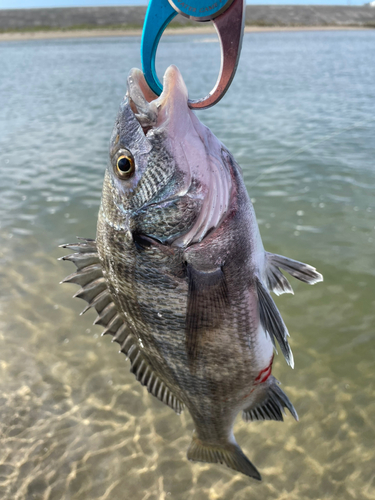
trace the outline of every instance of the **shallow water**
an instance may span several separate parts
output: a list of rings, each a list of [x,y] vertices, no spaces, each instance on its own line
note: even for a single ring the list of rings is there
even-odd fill
[[[149,395],[129,372],[129,364],[93,322],[94,312],[78,317],[84,303],[70,297],[78,288],[57,283],[74,269],[70,264],[56,261],[64,252],[56,247],[79,236],[94,237],[109,136],[130,68],[139,65],[139,38],[44,41],[5,43],[0,45],[0,224],[0,325],[0,497],[5,500],[41,499],[226,500],[375,499],[375,382],[375,293],[374,249],[375,245],[375,64],[375,31],[246,34],[239,71],[227,96],[214,108],[198,115],[230,149],[243,168],[248,190],[253,200],[266,249],[313,264],[324,274],[325,281],[311,288],[293,280],[295,295],[276,298],[289,330],[297,367],[292,371],[278,355],[273,374],[280,380],[301,417],[298,424],[290,416],[283,422],[236,423],[235,432],[239,444],[264,476],[261,484],[218,465],[192,464],[185,457],[193,425],[187,411],[180,417]],[[180,37],[168,37],[161,46],[158,61],[160,74],[172,62],[179,64],[192,95],[198,97],[213,86],[218,68],[219,46],[211,36]]]

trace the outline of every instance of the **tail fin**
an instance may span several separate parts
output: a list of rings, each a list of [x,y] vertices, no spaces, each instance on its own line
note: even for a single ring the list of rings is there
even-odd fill
[[[217,463],[224,464],[228,467],[260,481],[261,479],[261,475],[255,467],[244,454],[237,443],[231,443],[221,446],[217,446],[202,442],[194,433],[190,446],[187,453],[187,458],[192,461],[197,461],[211,463]]]
[[[287,272],[292,276],[299,280],[312,285],[323,280],[323,276],[317,272],[315,268],[307,264],[279,255],[266,252],[266,262],[267,260],[266,275],[268,289],[279,295],[283,293],[293,293],[293,290],[285,276],[281,273],[280,268]]]

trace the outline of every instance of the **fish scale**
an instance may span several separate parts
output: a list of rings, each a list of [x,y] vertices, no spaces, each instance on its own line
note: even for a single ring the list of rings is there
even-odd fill
[[[123,102],[111,136],[110,159],[105,175],[97,228],[96,240],[85,240],[76,245],[66,245],[76,252],[64,258],[76,264],[78,270],[64,281],[82,285],[76,296],[86,300],[98,313],[97,323],[121,345],[121,351],[130,359],[131,371],[150,393],[179,413],[186,407],[190,412],[195,428],[187,456],[190,460],[221,464],[259,480],[261,476],[239,447],[233,433],[234,420],[241,410],[245,421],[262,420],[282,420],[286,409],[298,420],[295,409],[271,373],[275,344],[279,345],[287,363],[293,367],[293,358],[288,339],[288,331],[270,294],[292,293],[292,288],[280,269],[311,285],[323,279],[312,266],[264,251],[254,211],[243,181],[241,170],[228,150],[197,118],[187,105],[187,91],[178,69],[170,66],[164,77],[164,91],[158,99],[143,90],[147,88],[141,71],[133,69],[128,80],[128,93]],[[127,170],[123,171],[118,164],[119,157],[126,158]]]

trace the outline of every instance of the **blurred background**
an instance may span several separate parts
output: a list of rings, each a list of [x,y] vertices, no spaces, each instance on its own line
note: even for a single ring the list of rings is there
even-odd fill
[[[119,105],[125,93],[127,74],[132,67],[140,67],[140,33],[145,7],[123,7],[125,2],[70,2],[1,0],[0,29],[0,497],[5,500],[124,500],[228,500],[375,499],[375,383],[375,285],[374,256],[375,234],[375,29],[375,7],[349,5],[247,6],[247,26],[239,68],[230,90],[218,105],[197,115],[230,150],[242,168],[267,250],[315,265],[326,280],[313,287],[292,280],[296,296],[277,297],[277,303],[290,332],[296,367],[292,371],[278,355],[273,371],[301,416],[298,424],[289,415],[284,422],[235,423],[237,441],[264,476],[261,484],[221,466],[188,463],[186,456],[193,426],[187,411],[179,417],[147,393],[129,372],[129,364],[93,322],[94,312],[78,317],[84,303],[70,297],[78,288],[58,282],[73,271],[73,265],[56,260],[65,253],[57,245],[75,241],[76,236],[94,238],[109,139]],[[192,98],[202,97],[214,86],[220,65],[220,48],[215,34],[206,27],[185,34],[178,20],[158,49],[157,68],[160,77],[171,63],[179,65]]]

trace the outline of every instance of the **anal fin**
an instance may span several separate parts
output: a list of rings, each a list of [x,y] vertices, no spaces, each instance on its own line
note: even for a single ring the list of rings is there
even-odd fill
[[[244,474],[255,479],[261,480],[261,476],[255,466],[250,462],[236,442],[223,445],[215,445],[201,441],[194,432],[190,446],[187,453],[187,458],[192,461],[196,461],[210,463],[218,463],[226,465],[227,467]]]
[[[254,397],[250,406],[243,411],[243,418],[245,421],[266,420],[270,420],[283,421],[283,415],[285,415],[285,408],[287,408],[296,421],[298,421],[298,417],[297,413],[289,399],[280,387],[278,381],[271,375],[264,384],[258,386],[254,392]]]

